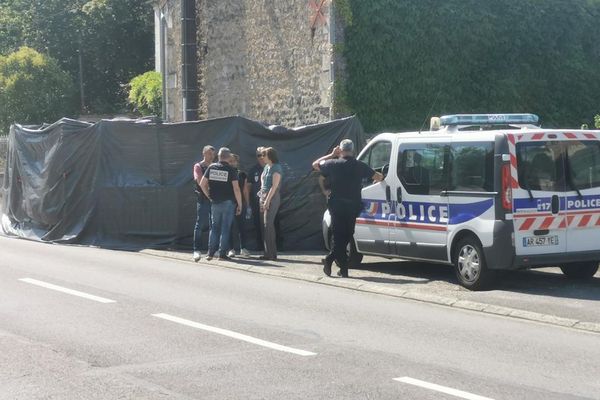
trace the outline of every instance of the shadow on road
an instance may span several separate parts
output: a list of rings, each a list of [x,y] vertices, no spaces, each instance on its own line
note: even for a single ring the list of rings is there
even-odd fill
[[[587,300],[600,300],[600,273],[590,280],[577,280],[569,279],[562,274],[557,267],[555,271],[550,268],[542,270],[505,271],[499,274],[497,282],[489,291],[501,291],[514,292],[526,294]],[[389,275],[389,277],[360,277],[364,281],[387,283],[410,283],[414,284],[436,282],[444,282],[454,286],[458,285],[453,268],[446,265],[409,261],[391,262],[384,262],[364,263],[356,270],[369,271]],[[408,280],[402,277],[416,278],[416,280]]]

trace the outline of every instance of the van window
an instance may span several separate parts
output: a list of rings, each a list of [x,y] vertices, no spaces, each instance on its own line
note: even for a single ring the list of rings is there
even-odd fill
[[[519,184],[521,188],[531,190],[556,191],[564,191],[565,187],[564,182],[562,148],[561,142],[523,142],[517,144],[516,148],[517,158],[517,165]]]
[[[600,142],[594,141],[576,141],[567,143],[568,167],[568,173],[571,180],[570,183],[578,189],[584,189],[600,187]]]
[[[451,157],[450,190],[462,191],[485,192],[493,191],[493,171],[494,151],[493,142],[480,142],[474,143],[471,142],[467,143],[452,143],[451,148]]]
[[[446,146],[439,144],[418,144],[412,145],[408,148],[401,148],[401,156],[398,165],[398,174],[407,192],[413,194],[437,194],[446,189]]]
[[[386,174],[389,167],[391,156],[392,143],[388,141],[380,141],[375,143],[368,149],[366,153],[362,154],[359,160],[362,161],[371,167],[374,170]]]

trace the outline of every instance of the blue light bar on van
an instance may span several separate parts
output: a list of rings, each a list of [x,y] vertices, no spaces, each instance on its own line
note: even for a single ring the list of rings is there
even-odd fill
[[[454,126],[493,125],[537,125],[539,121],[539,117],[534,114],[460,114],[458,115],[453,115],[443,116],[440,118],[442,126]]]

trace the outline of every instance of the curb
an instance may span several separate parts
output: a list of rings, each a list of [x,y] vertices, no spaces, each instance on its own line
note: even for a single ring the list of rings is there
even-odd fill
[[[442,296],[367,283],[344,280],[322,276],[318,276],[294,272],[259,268],[255,266],[240,265],[231,263],[225,264],[198,262],[197,264],[208,266],[238,270],[259,274],[309,282],[364,292],[377,294],[465,310],[541,323],[556,326],[569,328],[592,333],[600,333],[600,323],[588,322],[546,314],[512,308]],[[171,259],[192,263],[189,259],[189,255],[183,255],[176,253],[168,253],[158,250],[146,249],[139,251],[139,253],[156,257]]]

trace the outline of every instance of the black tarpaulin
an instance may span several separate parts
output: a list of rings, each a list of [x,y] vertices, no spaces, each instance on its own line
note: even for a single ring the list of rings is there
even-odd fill
[[[226,146],[239,155],[241,168],[247,170],[255,163],[255,149],[259,146],[271,146],[277,149],[284,172],[280,218],[281,234],[285,251],[322,248],[321,220],[326,202],[318,187],[318,174],[310,171],[312,161],[328,152],[344,138],[351,138],[360,149],[364,144],[364,133],[358,120],[354,117],[293,129],[282,128],[270,129],[259,123],[240,117],[230,117],[203,121],[169,124],[130,120],[104,120],[95,124],[63,119],[52,125],[36,128],[13,125],[10,131],[6,168],[2,189],[2,229],[5,234],[41,241],[81,244],[124,249],[164,246],[191,246],[196,209],[192,168],[201,157],[202,146],[210,144],[217,148]],[[248,221],[247,229],[253,229]]]

